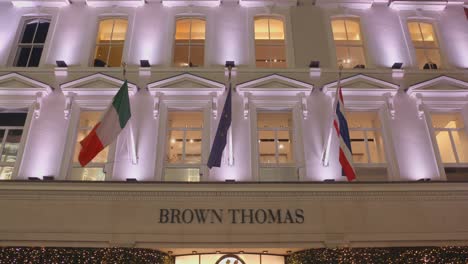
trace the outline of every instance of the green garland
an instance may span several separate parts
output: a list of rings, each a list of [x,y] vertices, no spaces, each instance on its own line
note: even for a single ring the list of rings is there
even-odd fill
[[[164,253],[155,250],[145,249],[123,248],[48,248],[14,247],[0,247],[0,264],[87,264],[115,264],[119,263],[132,264],[170,264],[174,263],[173,258]]]
[[[412,248],[350,248],[328,249],[311,249],[294,253],[286,258],[286,264],[349,264],[397,264],[420,263],[443,264],[447,263],[456,264],[464,264],[468,263],[468,247],[416,247]]]

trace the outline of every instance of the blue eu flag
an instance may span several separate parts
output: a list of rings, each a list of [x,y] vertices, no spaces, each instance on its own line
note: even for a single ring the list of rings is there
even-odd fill
[[[221,164],[222,154],[227,142],[227,136],[228,130],[231,125],[232,118],[231,95],[231,86],[229,89],[223,109],[219,124],[217,130],[215,138],[211,149],[207,165],[210,169],[213,167],[220,167]]]

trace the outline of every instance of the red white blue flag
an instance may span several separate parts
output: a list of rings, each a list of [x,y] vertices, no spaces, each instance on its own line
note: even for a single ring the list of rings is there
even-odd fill
[[[342,167],[342,175],[347,177],[348,181],[352,181],[356,179],[356,175],[353,166],[352,161],[352,157],[351,140],[350,140],[348,124],[346,118],[344,114],[344,104],[342,92],[340,85],[337,90],[337,95],[336,110],[336,114],[333,123],[335,129],[340,143],[339,156],[339,160]]]

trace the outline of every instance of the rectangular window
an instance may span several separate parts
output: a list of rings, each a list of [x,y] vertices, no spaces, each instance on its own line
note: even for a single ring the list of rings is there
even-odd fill
[[[205,31],[206,21],[201,18],[181,18],[176,21],[175,39],[174,50],[174,64],[177,66],[191,66],[189,67],[203,66],[204,64]]]
[[[195,181],[200,181],[200,172],[202,149],[203,116],[203,112],[193,111],[170,111],[168,115],[168,135],[166,145],[167,145],[164,177],[166,181],[184,181],[188,182]]]
[[[408,22],[408,26],[413,45],[415,50],[416,60],[419,68],[424,69],[428,69],[440,67],[441,63],[439,48],[437,40],[432,24],[428,23],[418,22]]]
[[[360,29],[360,25],[359,20],[355,19],[332,19],[332,26],[333,36],[336,48],[337,59],[341,65],[342,64],[344,68],[357,68],[364,67],[366,63],[365,62],[364,49],[362,39],[362,35]]]
[[[386,159],[384,149],[384,145],[381,127],[377,112],[347,112],[346,116],[348,121],[351,141],[353,161],[356,166],[362,166],[371,165],[384,166]]]
[[[81,149],[80,141],[85,138],[97,123],[101,120],[101,116],[102,112],[98,111],[81,111],[79,119],[79,124],[77,134],[77,139],[75,145],[73,163],[72,173],[71,178],[73,180],[96,181],[105,181],[105,173],[104,169],[107,162],[108,157],[109,147],[107,147],[103,150],[85,167],[81,167],[78,160],[79,153]]]
[[[11,179],[15,163],[17,159],[18,150],[23,132],[23,128],[27,117],[27,113],[0,113],[0,138],[1,142],[0,149],[1,156],[0,163],[0,180],[6,180]]]
[[[108,19],[104,19],[99,22],[99,28],[96,40],[96,44],[94,60],[94,67],[120,67],[122,62],[123,53],[125,40],[127,31],[128,23],[127,19],[121,18],[110,18]]]
[[[262,68],[286,68],[286,54],[285,43],[284,24],[282,20],[280,19],[268,17],[257,17],[254,22],[255,40],[255,48],[256,66]]]
[[[437,143],[441,157],[443,163],[449,165],[464,164],[468,163],[468,142],[461,114],[457,113],[433,113],[431,117]]]
[[[257,135],[258,139],[259,171],[260,180],[265,181],[298,181],[293,146],[293,120],[291,112],[259,112],[257,115]]]
[[[44,47],[50,24],[50,19],[46,18],[32,18],[25,21],[20,37],[14,63],[14,66],[19,67],[38,67],[40,62],[41,57]]]

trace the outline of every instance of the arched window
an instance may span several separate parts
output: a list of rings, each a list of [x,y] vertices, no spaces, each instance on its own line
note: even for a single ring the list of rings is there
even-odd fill
[[[269,17],[257,17],[254,22],[255,38],[255,50],[256,66],[264,68],[284,68],[287,66],[286,61],[285,36],[284,31],[284,23],[281,19]]]
[[[176,20],[176,24],[174,48],[174,59],[173,61],[176,66],[203,66],[204,64],[205,29],[206,25],[206,21],[201,18],[182,18]]]
[[[94,60],[94,66],[97,67],[121,67],[124,45],[128,24],[127,19],[121,18],[110,18],[108,19],[104,19],[99,22],[99,28],[96,40],[96,46]]]
[[[365,68],[365,60],[362,36],[360,29],[360,24],[358,19],[344,18],[337,19],[332,19],[332,26],[333,36],[335,44],[338,63],[338,65],[342,64],[344,68]]]
[[[438,43],[436,35],[435,36],[433,25],[429,23],[419,22],[408,22],[408,26],[412,42],[415,50],[416,60],[418,68],[430,69],[435,68],[436,70],[438,65],[440,67],[441,61]]]
[[[46,18],[33,18],[25,21],[19,41],[16,55],[14,63],[14,66],[19,67],[35,67],[39,66],[40,61],[42,53],[45,43],[48,31],[50,24],[50,19]]]

